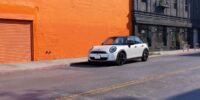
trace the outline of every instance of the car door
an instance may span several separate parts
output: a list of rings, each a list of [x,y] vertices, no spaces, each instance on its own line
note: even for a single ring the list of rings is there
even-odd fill
[[[139,37],[135,36],[134,35],[134,39],[136,51],[136,57],[142,57],[144,49],[144,45],[142,41]]]
[[[133,43],[128,43],[128,47],[126,51],[127,53],[127,58],[129,58],[127,59],[134,58],[138,57],[138,53],[137,55],[138,49],[138,45],[136,44],[135,43],[134,37],[132,36],[131,36],[127,38],[127,42],[128,41]]]

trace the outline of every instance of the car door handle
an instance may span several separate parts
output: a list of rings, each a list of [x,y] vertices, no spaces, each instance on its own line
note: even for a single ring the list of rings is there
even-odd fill
[[[144,47],[144,45],[141,46]]]
[[[137,48],[137,46],[134,47]]]

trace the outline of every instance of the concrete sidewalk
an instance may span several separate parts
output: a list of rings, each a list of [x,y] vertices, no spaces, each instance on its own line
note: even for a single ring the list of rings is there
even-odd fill
[[[54,60],[43,61],[31,62],[22,63],[8,64],[0,64],[0,74],[6,74],[15,72],[28,71],[36,70],[56,68],[64,68],[68,66],[70,66],[71,63],[81,62],[85,62],[87,61],[87,57],[83,57],[83,58],[64,59]],[[154,53],[152,54],[156,54],[157,55],[152,55],[149,57],[155,57],[171,55],[177,55],[188,54],[200,52],[200,50],[191,49],[188,51],[184,51],[183,53],[183,50],[167,51],[152,52]]]

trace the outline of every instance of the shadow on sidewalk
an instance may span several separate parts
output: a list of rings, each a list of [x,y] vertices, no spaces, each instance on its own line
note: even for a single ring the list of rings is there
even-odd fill
[[[196,53],[188,54],[179,55],[181,56],[185,56],[192,57],[200,57],[200,52]]]
[[[103,62],[95,63],[83,62],[80,62],[76,63],[72,63],[71,62],[70,67],[76,67],[89,68],[96,68],[109,67],[113,67],[118,66],[114,63],[107,63],[109,62],[105,63],[101,63]],[[138,60],[130,60],[132,61],[127,61],[126,64],[122,65],[123,66],[129,64],[131,64],[136,63],[141,61]]]

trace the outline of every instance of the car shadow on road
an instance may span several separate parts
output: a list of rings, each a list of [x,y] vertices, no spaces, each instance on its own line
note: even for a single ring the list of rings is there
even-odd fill
[[[92,63],[92,64],[88,62],[75,62],[77,63],[72,63],[71,62],[70,67],[76,67],[89,68],[97,68],[100,67],[98,68],[103,67],[110,67],[115,65],[111,63]]]
[[[179,55],[181,56],[192,57],[200,57],[200,52],[196,53],[188,54]]]
[[[190,91],[182,94],[176,95],[165,100],[200,100],[200,89],[195,89],[197,90]]]
[[[114,63],[101,63],[103,62],[96,63],[82,62],[78,62],[76,63],[72,63],[71,62],[70,67],[75,67],[88,68],[96,68],[109,67],[114,67],[119,66]],[[129,64],[137,63],[141,61],[135,60],[130,60],[132,61],[128,61],[123,65],[122,66]]]
[[[143,98],[138,98],[130,96],[126,96],[128,97],[123,97],[111,98],[107,99],[110,100],[151,100],[149,99],[143,99],[145,98],[141,99]]]
[[[43,97],[46,95],[51,91],[43,90],[31,90],[29,91],[28,89],[27,93],[22,94],[18,94],[14,92],[0,92],[0,99],[5,98],[7,98],[9,100],[49,100],[49,97]]]

